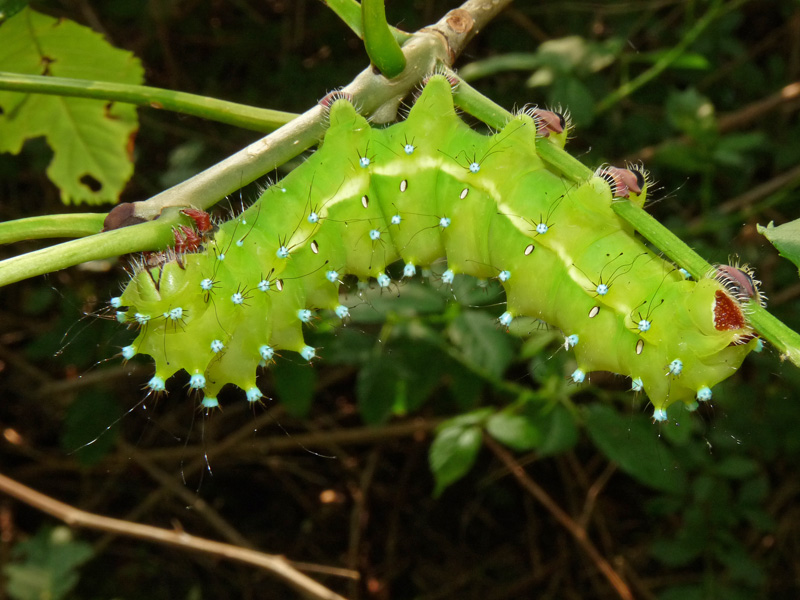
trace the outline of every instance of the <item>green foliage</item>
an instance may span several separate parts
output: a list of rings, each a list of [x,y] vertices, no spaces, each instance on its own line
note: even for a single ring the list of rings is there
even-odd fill
[[[137,111],[132,105],[77,98],[0,91],[0,152],[19,153],[25,140],[44,135],[55,156],[47,168],[48,177],[60,188],[63,203],[86,203],[95,204],[116,202],[133,171],[132,142],[138,127]],[[3,42],[0,52],[0,71],[133,83],[141,83],[144,72],[138,59],[129,52],[113,48],[96,33],[71,21],[61,21],[29,9],[24,9],[0,25]]]
[[[650,419],[643,415],[621,415],[609,407],[601,405],[591,405],[586,408],[586,428],[594,443],[608,458],[619,464],[620,468],[642,483],[659,490],[677,492],[684,488],[686,484],[684,472],[676,467],[677,463],[676,459],[653,435],[653,428]]]
[[[5,20],[13,16],[25,8],[28,4],[28,0],[0,0],[0,23]]]
[[[93,557],[92,546],[86,542],[73,540],[71,531],[66,527],[61,526],[53,529],[40,529],[34,537],[19,543],[13,548],[13,561],[3,567],[3,573],[7,580],[6,591],[13,600],[59,600],[67,596],[79,581],[78,567]]]
[[[440,496],[445,488],[462,478],[472,467],[476,459],[481,446],[482,425],[492,412],[487,409],[483,409],[461,415],[445,422],[437,428],[437,434],[431,445],[429,456],[429,461],[436,483],[433,493],[434,497]]]
[[[118,422],[122,415],[118,404],[111,394],[97,390],[89,390],[80,394],[69,408],[66,415],[61,443],[66,453],[75,454],[80,463],[87,466],[95,464],[104,458],[115,445],[118,435]]]
[[[299,417],[307,416],[311,408],[317,377],[316,372],[306,364],[302,364],[288,360],[278,360],[272,367],[275,387],[281,402],[292,416]]]
[[[781,255],[791,261],[800,269],[800,220],[795,220],[776,227],[771,220],[766,227],[758,226],[758,232],[763,235],[777,248]]]

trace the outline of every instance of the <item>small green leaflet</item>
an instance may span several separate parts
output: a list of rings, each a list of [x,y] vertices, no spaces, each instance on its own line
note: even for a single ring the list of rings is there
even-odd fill
[[[758,232],[763,235],[777,248],[781,255],[791,261],[800,269],[800,219],[775,227],[772,221],[765,227],[758,225]]]
[[[0,152],[19,153],[26,139],[44,136],[55,153],[47,170],[48,177],[60,188],[62,202],[67,203],[115,203],[133,171],[132,141],[139,124],[134,106],[125,104],[50,95],[0,91]],[[142,84],[144,68],[132,53],[112,47],[96,32],[70,21],[56,19],[26,8],[1,24],[0,70],[16,73]]]

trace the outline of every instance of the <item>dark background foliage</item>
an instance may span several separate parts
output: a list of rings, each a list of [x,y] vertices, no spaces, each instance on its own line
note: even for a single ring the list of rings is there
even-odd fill
[[[121,261],[76,268],[8,287],[0,297],[0,458],[3,473],[86,510],[246,544],[302,562],[357,569],[362,581],[314,575],[349,598],[616,598],[593,564],[545,509],[522,490],[489,450],[482,448],[467,476],[433,499],[434,481],[427,460],[433,429],[442,419],[487,406],[492,412],[517,401],[521,387],[535,390],[536,401],[513,405],[533,429],[505,440],[539,448],[518,455],[530,474],[567,512],[583,522],[600,551],[643,598],[796,598],[800,592],[800,512],[798,372],[769,349],[748,359],[738,375],[716,389],[714,406],[659,427],[649,424],[643,400],[632,400],[620,378],[598,376],[580,390],[565,383],[570,360],[547,330],[519,339],[486,326],[501,310],[496,291],[459,294],[460,304],[434,286],[406,286],[398,298],[373,295],[344,330],[321,321],[313,335],[325,359],[308,368],[287,357],[261,385],[276,401],[250,412],[235,391],[223,400],[225,411],[201,416],[177,376],[163,399],[142,402],[150,368],[146,361],[123,366],[115,353],[133,337],[114,322],[95,317],[126,278]],[[800,6],[792,0],[732,3],[675,64],[631,96],[600,113],[602,99],[674,48],[710,3],[678,0],[585,2],[517,2],[472,42],[458,65],[482,92],[507,108],[530,102],[570,107],[577,127],[568,149],[587,164],[643,159],[659,184],[649,210],[710,261],[725,262],[732,253],[755,265],[773,311],[797,330],[797,273],[755,232],[756,223],[785,222],[798,216],[800,133],[796,102],[775,96],[800,78]],[[34,3],[34,8],[91,26],[143,59],[148,84],[300,113],[367,65],[361,42],[321,3],[309,1],[183,0],[146,2],[63,0]],[[83,545],[67,541],[72,556],[88,553],[72,598],[211,598],[287,597],[285,586],[248,567],[118,538],[76,531]],[[136,172],[122,200],[144,199],[258,139],[254,133],[163,112],[140,109],[141,127],[136,142]],[[0,156],[0,220],[66,210],[43,173],[50,151],[35,140],[18,157]],[[42,550],[43,563],[32,561],[31,541],[50,549],[52,519],[0,497],[0,563],[75,575],[74,565]],[[410,31],[436,20],[457,2],[389,2],[389,21]],[[2,257],[35,248],[34,243],[0,249]],[[230,205],[253,200],[256,191],[247,187]],[[506,70],[510,57],[523,67]]]

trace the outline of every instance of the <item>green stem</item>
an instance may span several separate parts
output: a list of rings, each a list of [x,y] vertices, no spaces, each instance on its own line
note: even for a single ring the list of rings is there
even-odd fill
[[[401,74],[406,66],[405,56],[399,44],[392,35],[386,18],[384,0],[362,0],[361,11],[365,48],[372,63],[387,79],[392,79]]]
[[[138,251],[144,248],[153,249],[164,249],[173,242],[172,227],[181,220],[177,211],[172,211],[159,220],[96,234],[67,242],[15,257],[0,262],[0,287],[35,276],[52,272],[87,261],[96,260]]]
[[[763,337],[767,340],[781,352],[781,358],[789,360],[800,368],[800,334],[791,329],[759,305],[750,305],[747,310],[747,318],[750,325]]]
[[[297,115],[290,113],[254,107],[192,94],[145,86],[67,78],[0,72],[0,89],[28,93],[37,93],[123,102],[158,109],[166,109],[252,130],[262,132],[272,131],[294,119]]]
[[[629,224],[645,238],[653,244],[671,260],[685,269],[697,280],[707,276],[714,269],[711,265],[689,247],[678,237],[643,209],[626,200],[619,200],[612,203],[611,208],[618,216]]]
[[[599,102],[596,108],[596,113],[601,114],[638,89],[657,77],[685,52],[688,48],[713,21],[721,14],[723,5],[722,0],[716,0],[708,10],[683,37],[679,43],[662,56],[648,69],[635,78],[622,85]]]
[[[503,128],[513,116],[509,111],[482,94],[463,80],[459,80],[458,84],[453,93],[455,104],[460,108],[469,114],[477,118],[491,127],[498,130]]]
[[[363,39],[364,35],[362,25],[362,6],[355,0],[323,0],[332,11],[359,37]],[[391,34],[400,46],[413,35],[393,27],[390,27]]]
[[[7,244],[25,240],[53,238],[70,238],[83,237],[101,232],[106,214],[85,213],[83,214],[73,214],[51,215],[33,217],[4,222],[0,223],[0,244]]]
[[[537,153],[541,158],[558,172],[574,182],[579,183],[588,180],[594,172],[558,145],[549,141],[546,138],[542,138],[537,141]]]
[[[623,200],[612,203],[612,208],[619,217],[632,226],[646,239],[653,244],[675,263],[684,268],[698,281],[713,271],[713,267],[664,226],[645,211],[630,202]],[[760,335],[774,346],[787,358],[800,367],[800,336],[760,306],[746,306],[748,322]]]

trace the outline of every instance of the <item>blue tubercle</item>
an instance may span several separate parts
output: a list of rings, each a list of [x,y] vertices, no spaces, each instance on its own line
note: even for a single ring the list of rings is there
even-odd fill
[[[605,295],[608,293],[609,289],[607,285],[602,283],[598,285],[597,284],[596,290],[597,294],[603,296],[601,295]]]
[[[308,222],[314,224],[316,224],[319,220],[319,216],[317,212],[312,211],[307,218]]]
[[[151,318],[151,316],[146,314],[144,314],[137,312],[134,316],[135,320],[140,324],[144,324],[148,322]]]
[[[696,397],[698,399],[696,400],[706,402],[712,399],[712,393],[711,389],[707,386],[702,386],[697,392]]]
[[[538,234],[546,234],[549,229],[548,225],[545,223],[540,223],[536,225],[536,230]]]
[[[514,317],[510,312],[506,311],[498,319],[500,324],[508,328],[512,322]]]
[[[127,312],[125,311],[116,311],[116,320],[120,323],[125,323],[127,320]]]
[[[200,285],[202,290],[205,291],[211,291],[213,288],[214,283],[212,279],[208,278],[204,278],[206,279],[201,280]]]
[[[640,332],[644,332],[648,331],[651,327],[651,323],[649,320],[645,319],[641,319],[638,323],[637,325]]]
[[[334,309],[335,315],[341,319],[348,318],[350,314],[348,306],[343,305],[339,305]]]
[[[373,229],[369,231],[369,236],[371,240],[375,241],[381,238],[381,234],[380,230],[375,229]]]
[[[576,334],[572,334],[565,337],[565,349],[569,350],[569,349],[574,347],[578,344],[579,340],[579,336]]]
[[[403,270],[403,277],[413,277],[416,273],[416,267],[414,264],[410,263],[406,263]]]
[[[379,287],[384,288],[388,287],[390,285],[391,281],[390,277],[383,273],[382,273],[378,275],[377,280]]]
[[[109,304],[114,308],[118,308],[122,306],[121,302],[121,298],[119,296],[115,297],[114,297],[109,300]]]
[[[443,228],[448,228],[451,223],[451,219],[447,217],[442,217],[439,222],[439,225]]]
[[[469,171],[472,173],[478,173],[480,170],[480,164],[476,162],[472,162],[469,166]]]
[[[632,385],[631,390],[635,392],[640,392],[644,389],[644,385],[642,379],[638,377],[632,379]]]
[[[583,383],[586,377],[586,373],[580,369],[576,369],[571,376],[573,383]]]
[[[189,387],[196,390],[203,389],[206,385],[206,378],[201,374],[193,374],[190,378]]]
[[[124,359],[129,360],[136,355],[136,349],[131,345],[122,348],[121,352]]]
[[[655,409],[653,415],[653,420],[656,422],[664,422],[668,419],[667,415],[667,411],[664,409]]]
[[[505,282],[509,280],[511,276],[511,272],[507,270],[503,270],[499,273],[498,278],[501,282]]]
[[[397,214],[396,214],[391,217],[391,224],[394,225],[398,225],[401,223],[402,219],[401,215]]]
[[[289,254],[289,251],[287,247],[283,245],[281,245],[277,251],[276,253],[277,257],[283,259],[288,258]]]
[[[442,274],[442,281],[447,284],[452,284],[454,280],[454,273],[452,270],[448,269]]]
[[[210,345],[211,349],[214,353],[218,353],[222,351],[224,349],[224,345],[222,341],[218,339],[216,339],[212,341]]]
[[[369,158],[365,156],[359,159],[359,163],[362,168],[365,168],[369,166],[371,162]]]
[[[256,387],[251,387],[246,391],[247,401],[251,403],[259,401],[263,396],[262,392]]]
[[[683,362],[679,359],[674,359],[670,364],[668,368],[668,373],[675,376],[679,376],[681,374],[683,367]]]
[[[333,270],[328,270],[326,273],[326,278],[329,282],[333,283],[337,283],[339,280],[339,275],[337,271]]]
[[[405,144],[404,147],[404,152],[408,155],[412,155],[415,150],[415,146],[411,144]]]
[[[164,317],[172,319],[174,321],[180,320],[183,316],[183,311],[182,307],[178,307],[171,309],[168,313],[164,313]]]
[[[271,361],[274,356],[274,350],[271,346],[267,345],[263,345],[259,347],[259,353],[261,357],[264,361]]]
[[[161,392],[165,391],[165,383],[164,379],[158,376],[153,376],[149,381],[147,385],[152,391],[157,392]]]
[[[305,360],[310,361],[316,356],[315,350],[316,349],[312,347],[307,345],[301,349],[300,354]]]
[[[258,284],[258,286],[257,286],[260,291],[265,292],[269,291],[271,286],[270,281],[266,279],[262,279]]]
[[[208,409],[217,408],[220,406],[217,397],[211,397],[205,396],[201,402],[201,406]]]
[[[243,304],[244,300],[244,295],[240,292],[235,292],[231,297],[232,304],[239,305]]]

